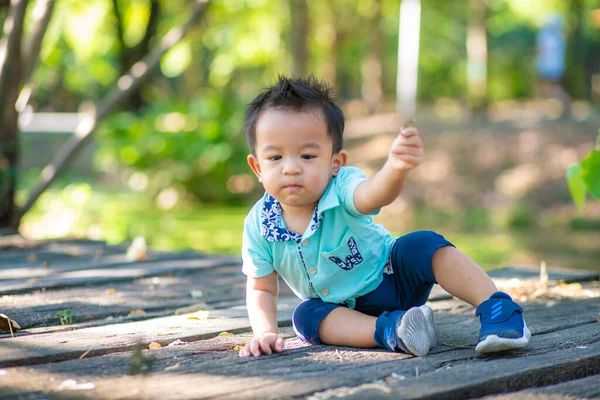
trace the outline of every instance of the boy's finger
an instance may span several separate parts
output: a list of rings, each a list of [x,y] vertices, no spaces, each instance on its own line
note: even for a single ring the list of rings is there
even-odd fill
[[[410,127],[401,130],[400,134],[406,138],[413,136],[418,136],[418,130],[415,128]]]
[[[421,139],[418,134],[416,135],[409,136],[399,135],[396,140],[397,143],[401,143],[404,145],[410,145],[422,147],[422,143]]]
[[[271,345],[268,339],[264,339],[260,341],[259,340],[260,349],[264,355],[265,354],[269,355],[272,353],[271,346]]]
[[[402,146],[396,146],[391,149],[391,153],[398,155],[402,154],[419,155],[420,155],[422,151],[419,147],[413,146],[404,146],[400,145]]]
[[[404,162],[406,164],[410,165],[411,167],[415,167],[420,164],[420,157],[416,156],[408,155],[402,155],[400,158],[400,160]]]
[[[240,348],[239,355],[241,357],[247,357],[251,354],[250,353],[247,347],[248,347],[248,344],[241,349]]]
[[[279,352],[283,351],[284,346],[284,342],[283,338],[278,338],[276,342],[275,343],[275,351]]]
[[[255,357],[259,357],[261,354],[258,341],[257,339],[252,339],[252,341],[250,343],[250,353]]]

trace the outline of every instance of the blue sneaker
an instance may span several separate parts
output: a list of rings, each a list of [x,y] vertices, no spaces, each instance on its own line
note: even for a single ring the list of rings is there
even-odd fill
[[[495,292],[489,299],[480,304],[476,311],[476,315],[480,316],[481,326],[480,333],[476,350],[477,353],[490,353],[497,352],[525,347],[530,340],[531,334],[522,316],[523,309],[516,303],[511,298],[508,294],[501,292]]]
[[[432,345],[430,334],[435,341],[435,332],[433,326],[433,316],[427,317],[425,311],[418,307],[414,307],[406,311],[383,312],[376,321],[376,330],[374,336],[375,342],[380,346],[392,351],[400,351],[417,356],[423,356],[427,355]]]

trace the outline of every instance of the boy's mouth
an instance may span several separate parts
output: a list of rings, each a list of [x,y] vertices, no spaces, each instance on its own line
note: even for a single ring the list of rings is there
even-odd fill
[[[290,190],[297,190],[301,188],[301,186],[299,185],[287,185],[283,188]]]

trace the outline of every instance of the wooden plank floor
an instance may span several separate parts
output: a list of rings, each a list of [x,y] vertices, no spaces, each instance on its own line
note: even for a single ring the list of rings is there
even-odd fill
[[[473,349],[479,326],[472,307],[454,299],[438,287],[434,290],[430,303],[435,312],[438,343],[428,356],[422,358],[379,350],[367,350],[328,346],[307,346],[296,338],[291,327],[291,315],[298,301],[283,283],[279,303],[279,321],[286,343],[284,353],[258,358],[238,358],[235,346],[243,345],[251,336],[244,303],[244,281],[238,257],[209,256],[193,253],[150,253],[143,262],[126,262],[125,247],[87,241],[55,241],[31,244],[18,242],[19,247],[0,246],[0,312],[17,321],[23,328],[12,337],[8,332],[0,333],[0,399],[202,399],[301,398],[318,400],[334,398],[487,399],[558,399],[600,398],[600,288],[598,272],[550,270],[547,295],[540,296],[536,268],[511,268],[492,272],[498,284],[514,285],[514,278],[538,294],[522,304],[533,335],[529,348],[488,357],[477,357]],[[72,323],[62,326],[56,313],[71,309]],[[583,284],[563,285],[566,292],[554,291],[556,280]],[[149,343],[157,342],[163,347],[149,351]]]

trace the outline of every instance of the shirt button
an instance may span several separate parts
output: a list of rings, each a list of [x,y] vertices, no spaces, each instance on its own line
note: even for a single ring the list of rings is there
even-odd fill
[[[308,244],[308,240],[304,239],[306,240],[303,240],[301,244],[304,246],[307,246]]]
[[[329,292],[327,289],[323,289],[321,292],[322,295],[324,296],[328,296]]]
[[[310,268],[309,271],[309,273],[313,275],[317,273],[317,269],[315,268]]]

